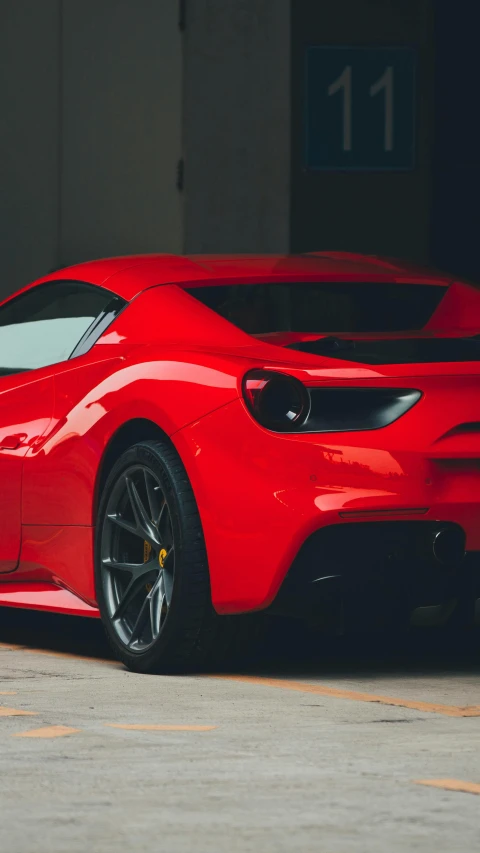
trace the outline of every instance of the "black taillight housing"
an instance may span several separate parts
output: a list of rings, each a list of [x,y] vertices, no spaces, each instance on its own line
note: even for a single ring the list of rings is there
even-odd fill
[[[348,432],[380,429],[391,424],[409,411],[422,397],[422,391],[400,387],[355,387],[345,384],[341,386],[330,386],[326,385],[307,387],[294,377],[280,372],[261,369],[252,369],[244,376],[242,384],[243,399],[255,420],[268,429],[277,432],[308,433]]]
[[[308,418],[310,410],[310,395],[305,386],[297,379],[288,375],[273,371],[255,369],[248,372],[243,379],[242,388],[243,396],[247,406],[254,418],[262,425],[268,429],[279,432],[298,431],[304,425]]]

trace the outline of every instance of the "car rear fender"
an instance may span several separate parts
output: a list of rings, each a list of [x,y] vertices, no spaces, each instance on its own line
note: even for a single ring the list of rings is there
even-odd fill
[[[55,409],[53,421],[42,441],[29,451],[25,467],[22,513],[23,523],[29,525],[90,525],[94,523],[95,494],[97,478],[105,452],[117,431],[132,420],[143,420],[153,423],[167,436],[238,398],[238,379],[235,371],[215,367],[213,358],[209,364],[190,364],[180,358],[145,362],[124,360],[103,363],[103,378],[92,387],[92,380],[99,376],[99,364],[76,364],[55,376]]]

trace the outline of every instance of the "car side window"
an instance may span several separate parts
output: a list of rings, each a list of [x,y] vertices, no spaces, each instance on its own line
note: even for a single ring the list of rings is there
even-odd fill
[[[0,310],[0,375],[35,369],[66,360],[74,353],[80,341],[84,339],[92,326],[96,326],[99,318],[108,313],[113,302],[125,304],[108,290],[82,282],[70,281],[55,281],[39,285],[7,302]]]

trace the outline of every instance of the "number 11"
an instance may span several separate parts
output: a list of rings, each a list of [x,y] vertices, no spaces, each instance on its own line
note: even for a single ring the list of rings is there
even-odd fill
[[[394,120],[393,99],[394,95],[393,88],[393,66],[387,66],[383,74],[369,89],[370,96],[374,97],[383,90],[385,91],[385,118],[384,141],[384,150],[388,152],[392,151],[394,146]],[[352,66],[346,66],[341,75],[328,88],[328,96],[334,95],[343,89],[343,141],[342,146],[344,151],[352,151]]]

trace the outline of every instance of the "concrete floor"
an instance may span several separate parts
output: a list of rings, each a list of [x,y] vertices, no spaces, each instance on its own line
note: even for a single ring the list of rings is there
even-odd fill
[[[120,850],[210,853],[288,851],[329,853],[415,851],[446,853],[480,850],[480,748],[480,654],[480,637],[463,637],[455,641],[447,634],[433,633],[387,643],[385,639],[332,643],[320,654],[304,636],[293,649],[282,628],[262,662],[249,669],[220,676],[160,677],[134,675],[110,660],[97,622],[2,610],[0,617],[0,848],[11,853],[112,853]],[[416,780],[458,780],[467,792],[415,784]],[[172,729],[120,728],[113,726],[168,726]]]

